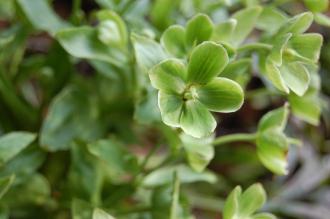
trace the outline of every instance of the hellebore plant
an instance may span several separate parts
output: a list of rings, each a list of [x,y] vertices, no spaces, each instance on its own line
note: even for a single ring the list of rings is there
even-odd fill
[[[318,73],[323,39],[322,35],[310,32],[312,25],[330,26],[330,19],[324,14],[329,6],[328,0],[276,0],[272,1],[252,0],[139,0],[52,1],[42,0],[0,1],[0,218],[113,219],[202,219],[220,218],[227,219],[275,219],[274,213],[290,218],[303,218],[294,214],[302,202],[326,199],[321,195],[302,197],[306,193],[310,193],[318,182],[323,183],[327,192],[328,159],[309,158],[300,162],[302,143],[297,139],[288,136],[303,136],[307,141],[315,139],[321,143],[319,134],[313,136],[329,123],[313,129],[319,123],[326,98],[321,93],[321,78]],[[290,182],[297,163],[309,174],[299,174],[298,179],[308,183],[292,188]],[[266,206],[266,193],[261,184],[253,182],[263,182],[272,194]],[[305,178],[314,174],[312,170],[319,166],[323,170],[310,180]],[[325,152],[329,149],[326,143],[320,145],[320,151]],[[245,186],[253,184],[244,191],[237,184]],[[270,173],[277,175],[288,178],[272,177]],[[264,210],[272,213],[259,213]]]
[[[210,111],[226,113],[237,111],[242,105],[243,101],[243,91],[239,84],[229,79],[225,78],[217,77],[221,73],[228,63],[228,56],[226,50],[220,45],[213,42],[206,41],[194,48],[189,59],[187,67],[182,61],[175,59],[168,59],[158,64],[152,68],[149,75],[152,85],[158,90],[158,103],[163,121],[169,126],[182,128],[186,133],[194,137],[199,138],[209,136],[216,128],[216,122]]]

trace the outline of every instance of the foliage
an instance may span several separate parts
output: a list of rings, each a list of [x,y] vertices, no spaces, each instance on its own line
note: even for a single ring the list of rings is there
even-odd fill
[[[327,219],[319,211],[329,212],[326,194],[330,194],[329,183],[329,155],[321,155],[316,152],[329,152],[329,142],[324,139],[330,129],[329,66],[330,54],[327,42],[319,32],[330,25],[330,19],[326,15],[329,5],[328,0],[276,0],[272,1],[254,0],[122,0],[75,0],[71,1],[15,0],[0,1],[0,218],[149,219],[192,219],[196,218],[257,219],[292,218]],[[302,210],[304,206],[314,207],[316,213]],[[267,203],[264,186],[270,195]]]

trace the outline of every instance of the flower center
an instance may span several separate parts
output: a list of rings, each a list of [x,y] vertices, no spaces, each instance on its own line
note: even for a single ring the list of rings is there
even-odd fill
[[[185,90],[183,96],[183,100],[185,101],[197,98],[198,96],[198,94],[196,88],[193,86],[188,86]]]

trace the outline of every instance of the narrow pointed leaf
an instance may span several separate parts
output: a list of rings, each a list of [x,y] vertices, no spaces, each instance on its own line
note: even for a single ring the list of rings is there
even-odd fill
[[[160,40],[162,45],[168,52],[176,57],[180,58],[184,57],[186,53],[185,44],[185,30],[182,26],[176,25],[174,25],[169,27],[169,28],[165,30]]]
[[[197,89],[198,99],[201,103],[205,105],[209,110],[217,112],[233,112],[238,110],[242,106],[244,98],[244,93],[242,89],[239,84],[229,79],[225,78],[216,78],[204,86],[202,86]]]
[[[181,127],[185,133],[194,137],[197,138],[205,137],[210,135],[215,129],[217,124],[213,116],[212,115],[205,106],[198,101],[194,100],[189,100],[185,102],[183,110],[181,117],[180,122]]]
[[[183,92],[186,86],[185,82],[186,74],[186,70],[185,66],[181,61],[174,59],[168,59],[160,63],[155,66],[150,70],[149,75],[151,82],[152,86],[160,90],[171,92],[179,94]]]
[[[172,93],[168,93],[163,91],[159,91],[158,96],[158,104],[160,109],[162,120],[165,124],[170,125],[168,126],[179,127],[180,125],[180,118],[182,113],[183,107],[183,101],[181,96],[176,95]]]
[[[204,84],[210,81],[219,74],[221,73],[228,63],[228,56],[226,51],[223,46],[212,42],[204,42],[195,48],[192,53],[189,61],[188,70],[188,74],[187,78],[189,82],[192,82],[200,84]]]
[[[209,17],[207,15],[203,14],[198,14],[188,21],[187,25],[186,26],[186,41],[187,45],[192,47],[197,45],[205,41],[209,40],[212,34],[213,30],[213,24]]]

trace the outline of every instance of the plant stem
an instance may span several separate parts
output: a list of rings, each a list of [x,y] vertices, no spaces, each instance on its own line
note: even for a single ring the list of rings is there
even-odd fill
[[[216,146],[233,142],[243,141],[248,142],[254,142],[256,139],[256,135],[255,133],[249,134],[239,133],[241,134],[233,134],[222,136],[221,136],[217,138],[213,141],[213,145]]]
[[[271,50],[273,46],[269,44],[261,43],[249,43],[251,44],[247,44],[242,46],[237,49],[238,52],[246,52],[252,50],[267,50],[267,51]]]

